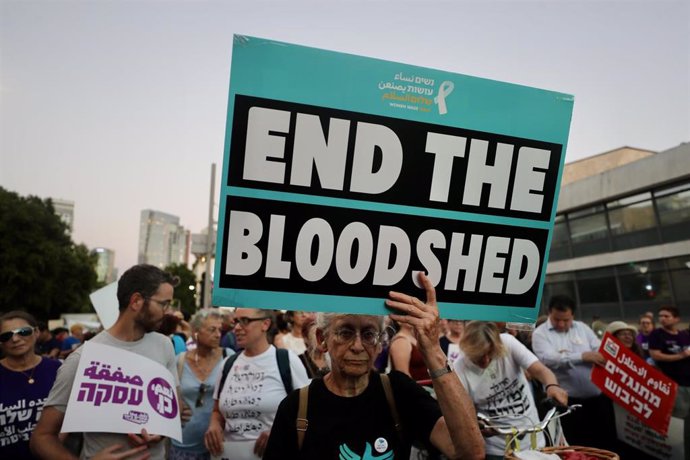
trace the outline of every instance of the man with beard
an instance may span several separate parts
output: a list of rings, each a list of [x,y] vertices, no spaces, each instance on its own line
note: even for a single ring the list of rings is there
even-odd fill
[[[114,326],[92,338],[93,342],[120,348],[155,361],[165,366],[178,381],[173,347],[169,338],[154,331],[160,326],[165,312],[172,302],[174,286],[178,280],[153,265],[135,265],[124,273],[118,283],[117,295],[119,306],[119,316]],[[44,406],[41,417],[31,439],[31,450],[38,457],[45,459],[77,459],[62,444],[58,438],[81,354],[81,349],[77,349],[68,358],[61,367],[54,385]],[[135,459],[146,458],[163,460],[166,456],[161,436],[149,435],[144,428],[139,434],[100,433],[85,433],[81,458],[108,459],[120,458]]]

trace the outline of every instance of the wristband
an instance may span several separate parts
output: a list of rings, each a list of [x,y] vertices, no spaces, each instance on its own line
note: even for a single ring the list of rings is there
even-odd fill
[[[446,363],[445,367],[438,369],[431,371],[433,370],[428,370],[429,376],[433,379],[438,378],[446,374],[454,372],[448,363]]]
[[[551,384],[549,384],[545,386],[544,391],[546,392],[549,388],[553,386],[561,388],[559,384],[553,383]]]

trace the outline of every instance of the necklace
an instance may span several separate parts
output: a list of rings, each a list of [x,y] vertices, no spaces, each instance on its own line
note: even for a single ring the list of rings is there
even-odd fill
[[[18,371],[21,372],[24,376],[28,377],[27,383],[28,382],[29,384],[33,384],[35,381],[33,377],[35,370],[38,366],[34,366],[32,369],[30,374],[27,374],[29,373],[22,371]]]
[[[36,369],[41,360],[39,360],[39,363],[33,366],[30,372],[26,371],[10,369],[14,371],[14,372],[18,372],[24,375],[27,379],[28,384],[33,384],[35,383],[34,374]]]

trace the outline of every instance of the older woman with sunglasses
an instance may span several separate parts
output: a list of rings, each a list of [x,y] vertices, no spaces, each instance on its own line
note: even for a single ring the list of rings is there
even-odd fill
[[[401,372],[393,371],[387,376],[382,376],[372,370],[374,362],[382,347],[383,331],[383,318],[379,316],[329,313],[317,316],[317,337],[331,357],[331,371],[322,378],[313,380],[308,390],[292,392],[280,405],[263,460],[292,459],[409,459],[412,441],[433,445],[449,458],[484,459],[484,447],[472,403],[457,376],[448,366],[446,357],[439,344],[439,318],[433,283],[422,273],[419,279],[426,292],[426,302],[405,294],[391,292],[386,305],[397,313],[389,315],[394,321],[412,326],[419,349],[431,377],[438,401],[409,377]]]
[[[183,427],[183,437],[182,442],[173,440],[169,456],[169,460],[208,460],[211,456],[204,443],[204,436],[208,427],[213,407],[213,390],[221,370],[223,359],[229,354],[235,354],[232,350],[219,348],[222,325],[222,316],[216,309],[206,308],[197,312],[190,320],[191,329],[197,345],[194,350],[183,352],[178,355],[178,374],[180,378],[181,395],[186,405],[192,409],[192,417]]]
[[[0,362],[0,417],[2,428],[0,432],[0,459],[34,459],[29,450],[29,439],[39,417],[45,400],[54,382],[60,363],[59,361],[39,356],[34,352],[39,333],[36,321],[32,315],[22,311],[11,311],[0,316],[0,348],[5,356]]]
[[[287,394],[286,383],[281,376],[276,348],[269,343],[268,334],[272,324],[272,315],[270,311],[248,308],[238,308],[235,312],[235,325],[234,330],[238,346],[244,348],[233,361],[225,379],[219,380],[214,393],[215,402],[210,424],[205,436],[206,445],[211,453],[235,460],[254,460],[262,457],[279,403]],[[301,388],[309,383],[305,368],[296,354],[288,350],[283,350],[281,356],[287,356],[286,369],[289,367],[292,388]]]

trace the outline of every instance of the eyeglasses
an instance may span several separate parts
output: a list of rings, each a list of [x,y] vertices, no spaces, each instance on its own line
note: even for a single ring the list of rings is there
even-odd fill
[[[26,326],[24,327],[17,328],[13,330],[4,332],[5,333],[0,334],[0,343],[4,343],[12,339],[15,333],[23,337],[29,337],[34,333],[35,327]]]
[[[204,404],[204,397],[206,393],[210,388],[210,386],[202,383],[199,387],[198,396],[195,405],[195,407],[202,407]]]
[[[370,346],[375,346],[381,342],[385,336],[385,332],[379,332],[374,329],[366,329],[360,331],[345,327],[335,330],[333,334],[336,341],[340,344],[348,344],[354,342],[358,335],[363,345]]]
[[[253,318],[243,317],[239,317],[234,319],[233,326],[239,324],[244,327],[248,326],[251,323],[255,321],[259,321],[261,320],[268,319],[268,317],[259,317]]]
[[[168,309],[171,305],[172,304],[172,300],[169,300],[163,301],[153,298],[147,298],[147,300],[153,301],[162,307],[163,311],[164,310]]]

